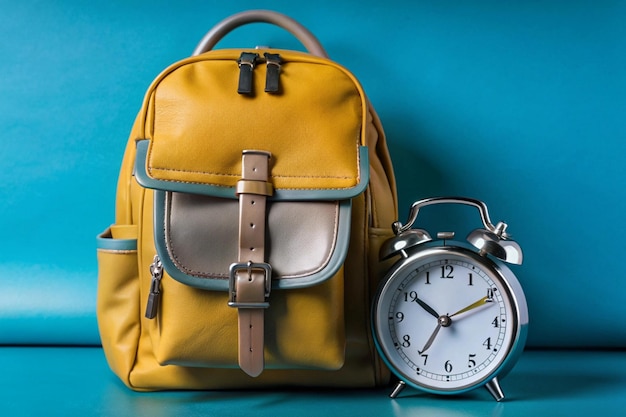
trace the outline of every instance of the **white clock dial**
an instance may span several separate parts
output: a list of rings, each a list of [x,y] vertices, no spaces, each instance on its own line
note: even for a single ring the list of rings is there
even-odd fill
[[[408,383],[431,392],[456,393],[485,384],[495,375],[510,353],[519,333],[518,311],[510,288],[500,269],[475,253],[459,248],[441,247],[423,250],[408,259],[389,276],[375,304],[374,322],[378,344],[392,370]]]

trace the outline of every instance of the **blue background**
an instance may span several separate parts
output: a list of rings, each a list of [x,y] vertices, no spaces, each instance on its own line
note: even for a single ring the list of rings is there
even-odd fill
[[[430,196],[463,195],[485,200],[495,221],[504,219],[525,253],[525,264],[514,269],[526,291],[531,315],[529,345],[536,347],[626,347],[623,262],[626,201],[623,187],[624,175],[626,88],[626,2],[613,1],[426,1],[320,0],[304,3],[289,1],[69,1],[1,0],[0,11],[0,343],[98,343],[94,309],[96,280],[95,236],[113,221],[115,184],[128,133],[149,82],[166,66],[189,55],[207,30],[224,17],[248,8],[268,8],[289,14],[315,33],[333,59],[348,67],[359,78],[383,121],[398,178],[402,222],[412,201]],[[252,47],[258,44],[301,50],[301,46],[284,31],[259,23],[229,34],[217,47]],[[423,210],[419,223],[430,230],[457,230],[460,236],[480,225],[474,210],[453,207]]]

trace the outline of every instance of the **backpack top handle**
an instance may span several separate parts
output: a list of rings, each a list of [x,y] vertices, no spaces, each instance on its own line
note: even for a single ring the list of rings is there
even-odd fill
[[[296,37],[311,54],[321,57],[327,58],[328,56],[324,48],[315,36],[306,28],[298,22],[288,16],[274,11],[266,10],[249,10],[231,16],[226,18],[213,27],[202,39],[193,52],[194,56],[210,50],[227,34],[236,28],[243,25],[251,23],[269,23],[280,27],[286,30]]]

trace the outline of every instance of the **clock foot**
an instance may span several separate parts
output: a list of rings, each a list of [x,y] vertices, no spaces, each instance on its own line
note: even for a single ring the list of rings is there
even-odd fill
[[[504,399],[505,396],[501,388],[498,380],[497,377],[489,381],[485,386],[487,390],[494,398],[497,402],[499,402]]]
[[[389,396],[391,399],[396,398],[405,387],[406,385],[404,381],[399,381],[392,392]]]

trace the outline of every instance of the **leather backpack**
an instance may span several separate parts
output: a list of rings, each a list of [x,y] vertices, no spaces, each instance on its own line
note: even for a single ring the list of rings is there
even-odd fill
[[[117,189],[115,223],[98,236],[99,273],[97,315],[103,348],[110,367],[128,387],[136,390],[249,388],[279,386],[371,387],[387,381],[388,372],[376,352],[370,328],[371,300],[383,273],[377,256],[381,243],[393,235],[391,225],[398,215],[393,171],[381,124],[357,79],[346,68],[328,59],[317,39],[301,25],[286,16],[270,11],[249,11],[227,18],[205,36],[193,56],[169,66],[151,83],[132,129],[123,160]],[[284,27],[302,41],[310,53],[264,48],[210,50],[228,31],[249,22],[268,22]]]

